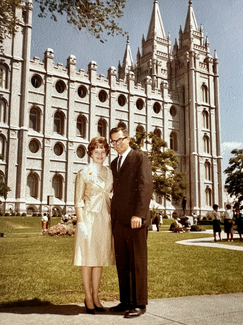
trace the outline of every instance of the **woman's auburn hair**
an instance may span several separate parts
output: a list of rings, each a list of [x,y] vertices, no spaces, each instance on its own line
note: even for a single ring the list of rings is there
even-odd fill
[[[110,151],[110,148],[108,143],[105,137],[94,137],[90,142],[88,146],[88,152],[87,152],[90,157],[91,157],[93,151],[97,148],[104,148],[106,152],[106,155],[108,155]]]

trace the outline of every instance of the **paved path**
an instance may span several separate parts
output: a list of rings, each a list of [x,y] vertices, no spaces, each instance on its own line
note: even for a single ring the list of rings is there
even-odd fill
[[[108,310],[104,314],[89,315],[85,313],[85,309],[83,304],[69,305],[61,305],[57,306],[53,305],[46,306],[6,308],[7,309],[0,309],[0,325],[77,325],[104,325],[120,325],[124,324],[141,325],[237,325],[243,325],[243,293],[233,293],[235,294],[213,295],[195,296],[149,300],[146,313],[138,318],[130,319],[124,319],[122,314],[110,314]],[[115,304],[114,302],[110,302],[103,305],[107,308]]]
[[[217,242],[214,242],[214,237],[199,238],[184,240],[178,241],[175,243],[186,245],[191,245],[200,246],[217,248],[233,250],[243,251],[243,245],[241,246],[234,245],[233,243],[229,245],[226,240],[227,238],[225,233],[223,231],[221,234],[222,241],[223,240],[221,243]],[[208,230],[202,233],[212,234],[212,230]],[[235,238],[239,239],[239,235],[238,234],[234,234],[234,238],[237,239]],[[242,320],[242,325],[243,325],[243,321]],[[217,235],[217,239],[218,241],[218,237]]]

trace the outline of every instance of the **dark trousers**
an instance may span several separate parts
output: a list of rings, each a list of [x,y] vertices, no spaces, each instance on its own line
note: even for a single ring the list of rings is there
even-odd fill
[[[113,230],[115,247],[116,261],[119,282],[120,298],[120,302],[128,305],[132,304],[134,307],[148,304],[147,289],[147,240],[148,228],[131,229],[130,227],[124,227],[116,223]]]

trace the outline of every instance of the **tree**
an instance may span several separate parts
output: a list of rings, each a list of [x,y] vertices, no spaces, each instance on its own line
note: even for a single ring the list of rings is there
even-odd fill
[[[39,17],[45,18],[50,15],[50,18],[57,22],[58,15],[66,15],[67,22],[79,30],[85,29],[102,42],[107,40],[101,35],[106,31],[108,36],[109,35],[113,36],[121,34],[126,34],[115,20],[115,19],[123,17],[123,9],[125,8],[126,0],[106,0],[104,1],[96,0],[34,0],[39,6]],[[19,8],[24,5],[22,0],[0,0],[0,19],[2,38],[3,38],[16,33],[18,23],[20,23],[19,19],[14,16],[15,8]]]
[[[21,8],[22,4],[22,0],[1,0],[0,3],[0,42],[2,42],[4,38],[9,37],[17,32],[17,26],[19,22],[20,24],[20,20],[15,17],[15,8]]]
[[[179,162],[178,158],[173,150],[169,149],[166,142],[161,139],[156,135],[153,132],[147,133],[136,134],[131,140],[130,145],[134,150],[144,151],[140,148],[142,148],[144,141],[151,146],[149,152],[146,152],[151,163],[152,170],[153,176],[153,185],[154,191],[157,195],[165,197],[168,200],[174,200],[176,203],[182,200],[187,185],[184,180],[185,174],[181,172],[176,171]]]
[[[229,162],[229,166],[224,170],[224,173],[228,175],[227,176],[225,183],[225,188],[230,196],[235,196],[239,204],[243,199],[243,149],[235,149],[231,151],[231,153],[235,157],[230,158]]]
[[[3,173],[0,173],[0,197],[4,197],[5,201],[7,197],[9,191],[10,191],[12,190],[8,187],[6,181],[5,183],[5,178]],[[0,204],[2,203],[0,200]]]

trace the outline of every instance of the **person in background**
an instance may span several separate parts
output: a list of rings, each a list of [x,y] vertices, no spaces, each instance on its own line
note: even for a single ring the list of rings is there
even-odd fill
[[[157,229],[157,232],[159,232],[159,228],[160,220],[159,213],[156,213],[156,215],[154,221],[155,224]]]
[[[230,237],[230,241],[233,241],[233,211],[231,210],[231,206],[230,204],[226,204],[226,211],[224,213],[224,231],[227,235],[227,241],[229,241],[229,237]]]
[[[241,212],[240,214],[240,208],[237,206],[235,210],[234,218],[235,222],[235,223],[237,226],[237,230],[239,234],[240,238],[240,241],[242,241],[243,225],[243,216]]]
[[[179,218],[177,218],[174,223],[174,226],[173,231],[177,233],[180,233],[181,231],[184,232],[183,227],[184,226],[180,223],[181,219]]]
[[[186,217],[185,225],[184,226],[185,232],[190,232],[191,228],[191,223],[189,219],[189,217]]]
[[[81,267],[81,273],[85,294],[85,298],[84,302],[87,314],[94,314],[97,312],[104,312],[105,310],[99,300],[99,288],[102,276],[103,266],[115,265],[114,243],[112,234],[110,210],[111,198],[113,179],[111,170],[103,164],[110,150],[108,143],[104,137],[97,137],[92,139],[88,147],[88,154],[91,158],[91,163],[78,172],[75,183],[75,194],[74,198],[75,206],[75,210],[77,217],[73,260],[73,264]]]
[[[45,231],[47,230],[48,217],[47,217],[46,213],[44,213],[41,220],[42,222],[42,230]]]
[[[218,232],[219,238],[219,240],[222,241],[221,236],[221,231],[220,220],[220,216],[218,210],[218,206],[219,205],[215,204],[213,206],[213,225],[214,239],[215,243],[216,241],[216,235]]]
[[[182,202],[181,206],[182,204],[183,216],[185,216],[186,212],[186,206],[187,200],[185,196],[184,195]]]

